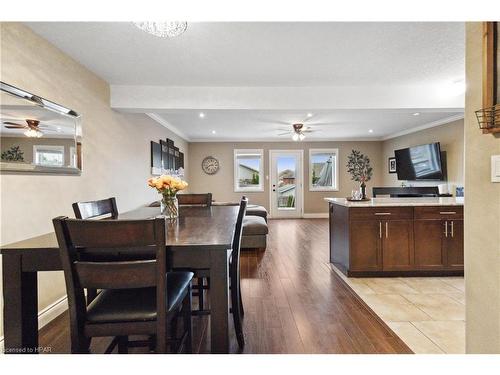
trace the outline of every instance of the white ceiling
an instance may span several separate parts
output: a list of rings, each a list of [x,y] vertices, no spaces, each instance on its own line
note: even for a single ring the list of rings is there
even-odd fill
[[[423,112],[397,110],[338,110],[314,112],[311,117],[307,117],[308,113],[303,111],[293,111],[215,110],[203,111],[204,117],[200,119],[200,111],[190,110],[172,110],[152,115],[156,120],[171,128],[193,142],[208,141],[291,141],[292,123],[301,122],[315,131],[306,135],[306,139],[311,141],[330,140],[378,140],[428,127],[435,126],[461,118],[462,114],[458,112],[429,111]],[[290,134],[278,136],[285,131],[290,131]],[[419,113],[418,117],[413,113]]]
[[[438,80],[444,81],[464,78],[464,23],[357,23],[313,22],[189,23],[185,33],[175,38],[161,38],[148,34],[128,22],[44,22],[27,24],[32,29],[112,84],[187,86],[330,86],[379,84],[384,85],[404,85],[421,84]]]
[[[156,120],[189,140],[289,140],[276,134],[283,125],[301,121],[310,110],[315,114],[310,123],[320,122],[324,125],[311,125],[317,130],[307,139],[379,139],[431,126],[455,119],[463,112],[463,92],[457,92],[453,83],[464,82],[465,50],[464,23],[335,23],[331,22],[211,23],[189,23],[186,33],[172,39],[156,37],[138,29],[131,22],[44,22],[27,25],[111,84],[111,105],[115,110],[151,114]],[[197,117],[200,111],[207,113],[204,119]],[[412,116],[413,112],[420,112],[421,116]]]

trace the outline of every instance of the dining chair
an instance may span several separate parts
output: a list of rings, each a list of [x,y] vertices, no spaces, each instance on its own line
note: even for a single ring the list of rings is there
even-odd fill
[[[109,198],[95,201],[77,202],[73,203],[72,205],[75,216],[78,219],[88,219],[93,218],[100,217],[108,215],[115,220],[118,216],[118,211],[116,203],[116,199],[113,197]]]
[[[232,311],[234,325],[239,347],[243,348],[245,344],[242,326],[242,318],[244,314],[243,301],[242,302],[240,275],[240,262],[241,244],[243,221],[248,203],[248,199],[246,197],[242,197],[240,204],[238,215],[232,242],[232,251],[230,259],[229,271],[230,277],[231,313]]]
[[[204,296],[204,292],[209,289],[209,284],[210,282],[208,269],[193,269],[197,283],[192,287],[196,291],[192,294],[198,297],[198,310],[193,313],[196,315],[203,315],[208,314],[208,310],[205,310]],[[177,194],[177,197],[179,206],[204,207],[211,207],[212,203],[212,193],[205,193],[189,194],[185,194]]]
[[[110,198],[99,200],[94,201],[76,202],[72,204],[73,209],[76,219],[86,219],[108,217],[115,219],[118,217],[118,211],[115,197],[110,197]],[[87,304],[90,304],[97,294],[97,290],[93,289],[87,289]]]
[[[142,220],[82,220],[60,217],[53,219],[63,267],[68,298],[70,322],[71,353],[88,353],[92,337],[115,337],[105,352],[109,353],[118,345],[118,353],[126,353],[130,347],[147,345],[158,353],[166,353],[168,348],[172,351],[180,352],[183,348],[186,352],[192,352],[191,313],[191,283],[193,275],[191,272],[172,272],[168,253],[166,247],[166,222],[164,217]],[[84,288],[101,289],[101,293],[87,306],[84,297]],[[179,318],[183,319],[183,333],[179,339],[173,330]],[[154,340],[129,341],[130,335],[147,335]]]
[[[179,206],[200,206],[211,207],[212,203],[212,193],[194,194],[185,194],[177,194],[177,197]]]

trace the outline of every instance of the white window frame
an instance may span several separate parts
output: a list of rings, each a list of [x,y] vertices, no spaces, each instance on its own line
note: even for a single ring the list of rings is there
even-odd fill
[[[317,192],[334,191],[340,191],[339,184],[339,150],[336,148],[330,148],[328,149],[309,149],[309,157],[308,161],[309,165],[309,191]],[[321,187],[313,186],[312,179],[313,171],[312,158],[313,154],[317,154],[319,153],[327,153],[335,155],[335,163],[334,167],[335,169],[334,182],[334,186],[330,187]]]
[[[61,167],[64,167],[65,163],[65,147],[60,145],[33,145],[33,163],[36,165],[44,166],[49,167],[58,167],[60,166],[53,166],[42,164],[38,161],[38,152],[43,152],[44,150],[57,151],[61,152],[62,154],[62,160],[63,160]]]
[[[264,192],[264,154],[263,149],[234,149],[234,157],[233,161],[234,167],[233,182],[234,188],[234,192]],[[238,161],[237,163],[238,156],[255,156],[260,158],[259,169],[259,187],[239,187],[238,165]]]

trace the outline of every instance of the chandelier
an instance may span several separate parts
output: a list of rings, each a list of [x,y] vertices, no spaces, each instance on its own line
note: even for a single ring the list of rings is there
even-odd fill
[[[180,35],[186,31],[187,27],[187,22],[180,21],[166,22],[152,22],[149,21],[145,22],[134,22],[135,26],[144,31],[156,36],[161,37],[175,37]]]

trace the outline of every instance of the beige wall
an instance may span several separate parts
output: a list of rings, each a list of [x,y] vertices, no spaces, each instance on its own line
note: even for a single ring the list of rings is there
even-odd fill
[[[51,218],[60,215],[72,215],[71,202],[115,196],[120,211],[130,210],[158,197],[145,183],[150,174],[150,141],[168,137],[173,139],[182,152],[188,155],[187,143],[144,115],[123,114],[111,110],[109,104],[109,85],[101,79],[21,24],[2,23],[0,27],[1,39],[1,80],[71,108],[82,114],[83,148],[83,173],[79,176],[1,175],[1,245],[52,231]],[[65,294],[62,272],[52,273],[41,273],[39,279],[39,308],[43,308]],[[0,321],[3,313],[3,306],[0,310]]]
[[[384,186],[400,186],[401,182],[397,180],[397,174],[388,172],[388,158],[394,156],[394,150],[424,144],[435,142],[440,142],[442,151],[446,151],[447,181],[451,191],[449,191],[454,193],[454,187],[458,185],[463,186],[464,180],[463,172],[464,170],[464,120],[458,120],[453,122],[406,135],[390,139],[383,142],[383,182]],[[428,181],[422,181],[420,182],[411,182],[409,183],[430,186],[439,184],[442,182]]]
[[[478,127],[474,111],[482,107],[482,25],[478,23],[466,23],[466,81],[467,87],[465,109],[465,270],[466,292],[466,353],[500,353],[500,183],[492,183],[490,177],[490,155],[500,154],[500,137],[482,134]]]
[[[304,213],[328,213],[326,202],[322,198],[327,197],[345,197],[351,195],[351,190],[359,188],[359,185],[350,179],[346,169],[347,155],[354,149],[358,149],[363,153],[370,157],[374,171],[373,178],[367,185],[367,191],[371,196],[371,187],[378,186],[382,183],[381,142],[281,142],[277,143],[267,142],[260,143],[254,142],[239,143],[213,142],[209,143],[190,143],[189,152],[189,157],[191,165],[189,176],[190,192],[212,192],[214,197],[218,201],[237,201],[243,194],[247,196],[251,203],[260,204],[269,209],[269,182],[266,178],[264,185],[264,192],[252,193],[235,193],[233,178],[233,149],[264,149],[264,170],[265,176],[269,176],[269,150],[276,149],[304,149]],[[309,192],[308,178],[309,174],[308,159],[310,148],[339,148],[339,183],[340,191],[334,192]],[[205,174],[201,168],[201,162],[207,156],[214,156],[219,160],[220,170],[214,175],[210,176]]]

